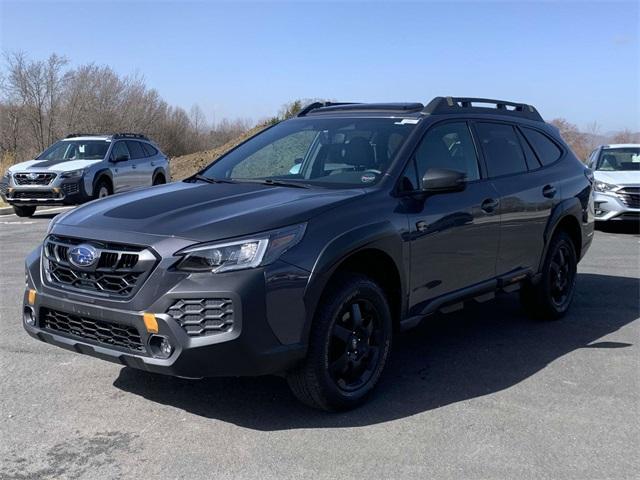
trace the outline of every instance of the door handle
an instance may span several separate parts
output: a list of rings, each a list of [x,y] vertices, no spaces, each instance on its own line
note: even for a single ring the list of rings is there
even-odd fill
[[[543,189],[542,194],[543,192],[543,196],[548,198],[552,198],[556,195],[557,191],[557,189],[552,185],[546,185]]]
[[[155,162],[152,161],[150,164],[151,166],[155,166]]]
[[[493,213],[496,208],[497,208],[499,204],[499,200],[492,198],[488,198],[483,201],[481,205],[481,209],[486,213]]]
[[[132,165],[131,167],[132,169],[136,169],[137,168],[136,165]]]

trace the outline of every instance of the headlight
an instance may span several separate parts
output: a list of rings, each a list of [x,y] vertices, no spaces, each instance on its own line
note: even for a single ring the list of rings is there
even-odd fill
[[[74,178],[81,177],[84,173],[84,169],[79,169],[81,170],[77,170],[66,172],[61,173],[61,178]]]
[[[269,264],[274,261],[290,248],[299,243],[304,234],[306,224],[297,225],[259,234],[240,240],[197,245],[177,252],[176,256],[184,256],[176,265],[177,270],[192,272],[205,272],[220,273],[235,270],[247,269]]]
[[[618,188],[618,186],[614,184],[610,184],[600,181],[596,180],[594,184],[594,190],[600,192],[610,192]]]

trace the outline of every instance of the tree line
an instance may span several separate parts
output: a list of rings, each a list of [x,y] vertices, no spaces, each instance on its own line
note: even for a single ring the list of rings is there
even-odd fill
[[[71,133],[141,132],[153,139],[168,156],[176,156],[222,145],[245,132],[252,126],[249,121],[224,119],[213,126],[208,122],[201,108],[195,104],[188,112],[183,108],[170,105],[153,89],[147,87],[144,78],[138,75],[122,76],[109,67],[92,63],[70,68],[68,58],[53,54],[44,60],[30,59],[26,54],[18,53],[5,54],[3,67],[0,71],[0,159],[4,166],[33,157],[57,140]]]
[[[220,146],[241,135],[253,126],[249,121],[224,119],[214,125],[208,122],[201,108],[195,104],[188,112],[180,107],[169,105],[155,89],[148,88],[143,77],[138,75],[122,76],[109,67],[90,63],[71,68],[67,58],[54,54],[43,60],[35,60],[20,52],[6,54],[0,76],[0,164],[4,167],[16,162],[32,158],[57,140],[71,133],[141,132],[153,139],[167,155],[173,157]],[[559,128],[563,137],[582,161],[600,143],[640,142],[639,134],[627,130],[609,135],[600,135],[598,123],[591,123],[585,132],[563,118],[550,121]],[[266,121],[272,123],[293,116],[308,103],[319,99],[294,100],[283,106],[278,115]]]

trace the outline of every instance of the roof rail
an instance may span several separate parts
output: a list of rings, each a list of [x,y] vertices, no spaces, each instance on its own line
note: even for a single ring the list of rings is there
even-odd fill
[[[77,133],[73,133],[69,134],[64,139],[76,137],[97,136],[108,136],[108,134],[92,133],[88,133],[81,132]]]
[[[308,105],[301,110],[296,116],[299,117],[304,117],[313,110],[326,107],[332,106],[351,105],[355,105],[355,102],[315,102]]]
[[[421,112],[428,114],[446,114],[469,113],[490,113],[504,115],[516,116],[536,121],[545,122],[534,106],[526,104],[508,101],[482,98],[454,97],[435,97]]]
[[[125,138],[134,138],[138,139],[149,140],[144,134],[136,133],[122,132],[124,133],[117,133],[113,134],[112,138],[114,139]]]

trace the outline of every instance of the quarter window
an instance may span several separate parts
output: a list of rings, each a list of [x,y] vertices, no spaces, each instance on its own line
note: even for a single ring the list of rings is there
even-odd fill
[[[545,135],[535,130],[527,128],[522,128],[523,132],[526,137],[535,151],[542,164],[546,166],[558,160],[562,154],[562,150]]]
[[[421,185],[422,179],[428,168],[436,168],[450,169],[466,174],[467,181],[472,181],[480,178],[476,153],[469,129],[465,122],[453,122],[435,126],[430,129],[422,140],[416,152],[415,156],[418,178]],[[410,169],[405,175],[408,179],[414,176]]]
[[[517,132],[518,137],[521,145],[524,152],[527,165],[529,170],[533,170],[537,169],[541,167],[540,163],[534,152],[528,142],[520,132]]]
[[[527,163],[513,126],[505,124],[479,122],[477,125],[477,130],[482,148],[486,161],[489,178],[512,174],[522,173],[527,171]]]

